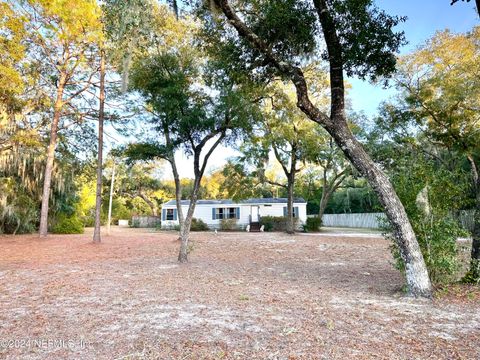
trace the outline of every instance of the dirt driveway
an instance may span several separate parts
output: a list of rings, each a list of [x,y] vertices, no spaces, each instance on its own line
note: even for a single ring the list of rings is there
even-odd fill
[[[99,245],[90,244],[91,235],[51,236],[45,241],[33,236],[0,236],[0,359],[341,359],[480,359],[480,292],[476,289],[447,294],[431,302],[408,299],[401,294],[402,278],[392,266],[387,241],[379,237],[356,237],[289,235],[277,233],[193,233],[194,245],[190,264],[179,266],[176,262],[178,244],[174,233],[155,233],[137,229],[117,229]]]

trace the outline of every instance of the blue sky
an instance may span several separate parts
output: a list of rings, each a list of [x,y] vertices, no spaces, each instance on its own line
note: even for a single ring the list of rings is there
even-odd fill
[[[407,16],[408,18],[406,22],[398,26],[398,30],[404,30],[408,44],[401,49],[401,54],[409,53],[422,44],[439,30],[449,29],[453,32],[465,32],[480,24],[474,5],[475,0],[468,3],[459,1],[454,6],[450,5],[451,0],[376,0],[377,5],[391,15]],[[355,112],[363,112],[371,118],[375,114],[380,103],[395,95],[395,89],[385,89],[380,86],[373,85],[368,82],[355,79],[348,80],[352,87],[349,92],[352,107]],[[224,165],[229,157],[236,155],[234,150],[221,147],[217,149],[212,156],[208,170],[218,169]],[[192,160],[187,158],[179,152],[176,156],[181,177],[193,177]],[[171,177],[170,170],[167,166],[165,172],[166,177]]]
[[[453,32],[465,32],[473,28],[473,26],[480,24],[474,7],[475,1],[465,2],[458,2],[451,7],[449,0],[378,0],[376,2],[378,6],[389,14],[394,15],[407,16],[408,18],[406,22],[398,26],[398,30],[405,31],[406,38],[409,43],[401,49],[401,54],[405,54],[414,50],[434,35],[436,31],[443,30],[448,28]],[[349,92],[354,112],[363,112],[370,117],[375,114],[380,103],[395,94],[394,89],[385,89],[380,86],[376,86],[372,85],[367,82],[356,79],[349,79],[352,88]]]

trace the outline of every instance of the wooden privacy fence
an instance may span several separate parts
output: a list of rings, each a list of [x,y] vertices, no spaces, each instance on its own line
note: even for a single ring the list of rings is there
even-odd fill
[[[458,216],[458,219],[462,227],[470,232],[473,231],[474,223],[474,218],[475,210],[462,210]]]
[[[151,228],[160,227],[161,223],[161,217],[159,216],[132,216],[132,227],[145,228]]]
[[[364,228],[378,229],[382,226],[382,222],[386,221],[386,217],[384,213],[350,213],[348,214],[324,214],[322,220],[322,225],[326,227],[341,227]],[[474,210],[463,210],[456,216],[455,216],[463,228],[469,231],[473,231],[474,219]]]
[[[370,228],[377,229],[381,227],[381,219],[386,219],[385,214],[381,213],[352,213],[348,214],[324,214],[322,218],[322,225],[328,227],[341,227],[364,228]]]

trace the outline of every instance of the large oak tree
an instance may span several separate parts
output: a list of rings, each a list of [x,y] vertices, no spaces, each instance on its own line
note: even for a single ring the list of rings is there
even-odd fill
[[[292,82],[296,89],[298,107],[311,119],[324,127],[354,166],[369,182],[384,208],[393,230],[405,266],[408,291],[413,296],[431,297],[431,285],[426,267],[413,230],[404,208],[387,176],[373,161],[349,129],[345,111],[345,93],[344,74],[375,78],[391,75],[395,68],[395,53],[403,41],[403,34],[394,32],[393,27],[402,19],[388,15],[374,6],[372,0],[351,0],[347,1],[331,0],[296,1],[291,0],[269,1],[264,0],[244,1],[213,0],[213,16],[208,24],[211,33],[221,34],[217,48],[232,59],[237,54],[238,66],[250,71],[255,77],[264,79],[279,76]],[[324,57],[328,62],[330,75],[331,103],[330,115],[321,110],[310,98],[309,87],[301,66],[320,51]],[[319,37],[323,43],[325,51],[319,50]],[[236,30],[237,36],[230,31],[232,27]]]

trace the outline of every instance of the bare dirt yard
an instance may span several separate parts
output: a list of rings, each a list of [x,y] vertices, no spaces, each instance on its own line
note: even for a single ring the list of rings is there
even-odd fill
[[[177,234],[136,229],[115,229],[110,237],[104,236],[102,245],[91,244],[91,234],[64,236],[51,235],[45,241],[34,236],[0,236],[0,359],[364,359],[480,359],[480,293],[478,288],[453,287],[439,293],[433,302],[408,299],[402,293],[402,277],[392,266],[387,241],[377,235],[369,237],[266,233],[193,233],[194,247],[188,265],[178,265],[176,261],[178,245]]]

